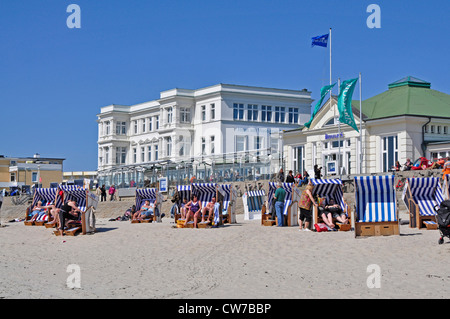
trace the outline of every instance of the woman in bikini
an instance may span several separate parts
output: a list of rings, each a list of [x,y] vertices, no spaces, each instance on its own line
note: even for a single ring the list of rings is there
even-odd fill
[[[193,195],[193,199],[187,205],[185,205],[189,207],[186,215],[186,219],[184,225],[186,227],[189,220],[192,215],[194,223],[194,228],[198,227],[197,226],[197,218],[198,216],[201,212],[201,202],[198,201],[198,199],[197,195]]]

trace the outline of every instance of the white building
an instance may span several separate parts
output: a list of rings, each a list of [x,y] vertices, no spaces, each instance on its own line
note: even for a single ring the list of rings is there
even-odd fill
[[[301,172],[305,170],[310,171],[316,165],[323,168],[321,173],[328,175],[338,175],[339,155],[342,174],[367,174],[389,172],[398,160],[402,166],[408,158],[414,161],[422,157],[433,160],[440,158],[450,157],[450,95],[431,89],[431,83],[411,77],[407,77],[388,85],[388,90],[369,99],[362,101],[362,135],[347,125],[337,125],[339,116],[336,105],[338,97],[334,96],[327,101],[315,117],[309,129],[305,127],[284,132],[284,150],[287,160],[286,167]],[[356,125],[360,128],[360,101],[353,101],[352,106]]]
[[[279,169],[282,164],[279,154],[282,143],[280,132],[297,128],[309,119],[312,100],[311,93],[305,89],[300,91],[224,84],[220,84],[196,90],[176,89],[161,92],[159,99],[131,106],[113,105],[102,107],[98,119],[98,168],[100,184],[120,184],[127,186],[134,181],[140,182],[158,174],[169,167],[176,168],[185,175],[201,175],[206,180],[208,168],[215,166],[217,172],[224,178],[227,174],[249,174],[248,168],[244,171],[238,171],[247,163],[252,174],[269,174]]]

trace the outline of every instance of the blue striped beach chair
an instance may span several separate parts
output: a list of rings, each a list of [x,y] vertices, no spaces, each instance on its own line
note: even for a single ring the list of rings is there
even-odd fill
[[[191,195],[191,185],[178,185],[176,189],[176,194],[177,200],[175,204],[177,205],[177,209],[174,215],[175,223],[177,223],[177,220],[181,218],[181,215],[180,210],[184,199],[186,199],[188,203],[189,202]]]
[[[91,192],[87,189],[76,185],[59,185],[55,202],[56,208],[61,208],[63,204],[68,202],[70,200],[76,200],[77,206],[81,212],[79,219],[71,224],[75,225],[71,228],[63,232],[68,235],[74,235],[81,231],[82,235],[95,232],[95,219],[94,212],[97,207],[98,201],[98,196]],[[56,235],[59,235],[59,232],[55,232]]]
[[[443,192],[440,183],[440,178],[434,177],[430,177],[426,178],[408,178],[405,187],[407,192],[409,192],[408,197],[409,202],[407,206],[410,214],[410,228],[421,228],[425,227],[428,229],[437,229],[436,216],[436,212],[435,207],[440,205],[444,198]]]
[[[236,205],[235,204],[237,197],[237,192],[235,188],[234,188],[232,184],[222,184],[218,186],[218,191],[222,196],[222,216],[221,214],[222,222],[220,223],[228,223],[232,224],[236,223],[236,214],[235,209]]]
[[[57,192],[57,188],[36,188],[33,196],[32,205],[27,208],[26,213],[26,217],[24,223],[25,225],[29,226],[33,225],[38,226],[43,226],[47,222],[52,220],[52,216],[48,211],[44,214],[40,215],[35,221],[30,221],[31,217],[30,214],[33,207],[37,205],[40,200],[43,206],[47,206],[53,204],[55,200]]]
[[[347,204],[344,198],[342,181],[339,179],[311,179],[311,181],[314,186],[312,193],[313,197],[321,198],[325,198],[329,196],[334,199],[335,202],[339,204],[342,210],[347,216],[349,220],[349,226],[351,221],[351,209]],[[324,222],[323,221],[319,214],[317,207],[314,207],[313,219],[314,223]],[[349,227],[342,225],[341,228],[349,231]]]
[[[387,176],[359,176],[354,178],[355,184],[355,237],[360,236],[399,235],[399,225],[397,213],[396,195],[393,175]]]
[[[264,190],[258,190],[254,191],[249,191],[245,192],[243,196],[242,196],[244,208],[244,220],[254,220],[261,219],[261,215],[265,213],[266,207],[266,195]]]
[[[283,210],[283,214],[287,220],[287,223],[283,223],[288,226],[298,226],[298,202],[302,193],[295,183],[282,183],[282,186],[286,193]],[[272,198],[275,193],[277,186],[277,182],[269,182],[269,187],[267,203],[268,203],[268,209],[265,215],[268,215],[272,208],[273,202]],[[266,216],[262,215],[262,224],[265,225]]]
[[[140,210],[147,200],[151,203],[156,203],[155,207],[155,211],[153,217],[149,219],[139,220],[132,220],[131,223],[138,223],[142,222],[146,223],[154,221],[155,222],[161,222],[161,213],[162,201],[163,199],[161,193],[155,188],[148,188],[140,189],[136,189],[135,202],[136,212]]]

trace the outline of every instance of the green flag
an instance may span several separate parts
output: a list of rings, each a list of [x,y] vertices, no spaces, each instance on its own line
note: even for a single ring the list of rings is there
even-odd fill
[[[356,79],[347,80],[342,83],[340,87],[340,92],[338,100],[338,109],[340,114],[339,121],[350,126],[359,132],[353,116],[352,108],[351,101],[352,103],[352,98],[356,83],[358,80],[358,78],[354,78]]]
[[[320,109],[322,103],[324,99],[329,92],[335,85],[337,83],[333,83],[335,84],[325,86],[321,88],[321,97],[317,104],[316,105],[310,120],[303,126],[305,126],[308,128],[309,128],[313,120],[313,119]]]

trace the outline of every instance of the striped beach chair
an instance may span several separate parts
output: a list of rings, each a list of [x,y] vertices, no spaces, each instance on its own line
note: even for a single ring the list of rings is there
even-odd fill
[[[132,220],[131,223],[137,223],[144,222],[146,223],[154,221],[155,222],[161,222],[161,211],[163,198],[161,193],[155,188],[148,188],[140,189],[136,189],[135,201],[136,211],[140,210],[147,200],[152,203],[156,202],[154,215],[153,218],[146,220]]]
[[[440,183],[440,178],[434,177],[430,177],[426,178],[408,178],[405,187],[409,203],[407,205],[410,216],[410,228],[421,228],[425,227],[428,229],[437,229],[435,206],[439,206],[444,199],[443,192]]]
[[[33,207],[40,201],[42,202],[42,206],[47,206],[54,203],[56,196],[57,192],[57,188],[36,188],[33,197],[32,205],[28,207],[26,211],[26,215],[24,223],[25,225],[29,226],[33,225],[38,226],[43,226],[47,222],[52,220],[52,216],[48,211],[44,214],[40,215],[35,221],[31,221],[32,216],[29,216]]]
[[[362,236],[399,235],[399,224],[397,214],[397,208],[394,181],[394,175],[387,176],[358,176],[354,178],[355,184],[355,237]]]
[[[351,217],[351,209],[347,204],[344,198],[342,181],[339,179],[311,179],[311,181],[314,186],[312,193],[313,197],[318,198],[325,198],[329,196],[334,199],[335,202],[339,204],[342,210],[347,216],[349,220],[348,226],[341,225],[342,230],[347,230],[351,227],[350,223]],[[314,223],[324,222],[323,221],[319,214],[317,207],[314,207],[313,220]]]
[[[298,226],[298,202],[302,193],[295,183],[282,183],[282,188],[286,191],[286,195],[284,203],[283,214],[287,220],[287,226]],[[268,209],[265,214],[266,216],[262,215],[262,225],[268,225],[265,221],[270,212],[272,208],[273,202],[272,198],[275,193],[277,186],[277,182],[269,182],[268,203]]]
[[[98,201],[98,196],[86,189],[75,185],[59,185],[57,192],[57,196],[55,200],[56,204],[55,203],[56,208],[61,208],[63,204],[68,202],[70,200],[76,200],[77,206],[81,211],[78,221],[73,222],[74,226],[64,232],[67,235],[74,235],[81,231],[82,235],[95,232],[95,217],[94,212],[97,207]],[[59,232],[55,232],[56,235],[59,235]]]
[[[234,188],[232,184],[219,184],[218,187],[218,191],[222,196],[222,213],[221,217],[222,219],[222,223],[228,223],[232,224],[236,223],[236,214],[235,210],[236,206],[235,204],[237,197],[237,192],[235,188]],[[220,201],[220,198],[217,200]]]
[[[265,214],[266,206],[265,202],[266,200],[266,195],[264,190],[258,190],[254,191],[249,191],[245,192],[243,196],[242,196],[244,208],[244,220],[256,220],[261,219],[261,214]]]
[[[174,194],[174,198],[176,198],[176,200],[175,204],[177,205],[177,209],[174,215],[175,223],[177,223],[177,220],[181,218],[181,215],[180,210],[184,199],[186,199],[188,203],[189,202],[191,195],[191,185],[178,185],[176,189],[176,194]]]

